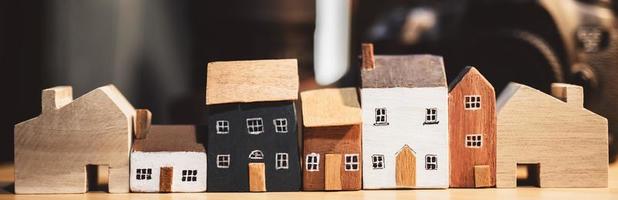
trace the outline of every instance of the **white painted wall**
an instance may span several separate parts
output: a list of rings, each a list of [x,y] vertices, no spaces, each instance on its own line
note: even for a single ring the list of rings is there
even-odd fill
[[[159,183],[160,167],[173,167],[172,192],[201,192],[206,191],[207,176],[207,166],[206,153],[202,152],[131,152],[130,175],[130,188],[132,192],[159,192]],[[142,168],[152,168],[152,179],[148,180],[136,180],[136,169],[140,169]],[[182,182],[182,170],[198,170],[196,182]]]
[[[436,87],[432,88],[361,88],[361,98],[363,117],[363,189],[396,188],[395,167],[396,153],[406,144],[416,152],[416,182],[417,188],[447,188],[449,183],[448,126],[448,89],[444,87]],[[386,107],[389,126],[374,126],[375,120],[375,108]],[[435,125],[424,125],[426,108],[437,107],[439,124]],[[437,170],[425,170],[425,154],[436,154],[438,159]],[[384,154],[384,169],[373,169],[371,157],[374,154]]]

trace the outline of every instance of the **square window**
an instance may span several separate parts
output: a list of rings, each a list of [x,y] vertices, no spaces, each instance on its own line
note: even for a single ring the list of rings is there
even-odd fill
[[[433,154],[427,154],[425,157],[425,164],[426,170],[437,170],[437,155]]]
[[[144,168],[142,169],[136,169],[136,179],[139,180],[151,180],[152,169],[150,168]]]
[[[217,167],[220,168],[229,168],[230,164],[230,156],[229,154],[226,154],[222,155],[217,155]]]
[[[372,163],[373,169],[384,169],[384,155],[380,154],[375,154],[373,155],[372,156]]]
[[[197,170],[182,170],[182,179],[181,177],[182,182],[193,182],[197,181]]]
[[[467,110],[477,110],[481,109],[481,99],[480,95],[465,95],[464,102],[464,109]]]
[[[276,168],[277,170],[282,169],[288,169],[288,153],[276,153]]]
[[[225,120],[220,120],[216,121],[216,133],[219,134],[228,134],[229,132],[229,121]]]
[[[428,108],[426,109],[425,122],[424,121],[423,125],[434,124],[438,124],[439,122],[437,118],[437,108]]]
[[[358,171],[359,167],[358,156],[358,154],[345,154],[345,171]]]
[[[386,108],[376,108],[375,111],[375,121],[374,126],[381,126],[388,125],[387,118]]]
[[[468,134],[470,135],[466,135],[466,139],[465,142],[466,148],[481,148],[482,146],[482,134]]]
[[[306,156],[306,171],[310,172],[319,171],[319,154],[313,153],[311,153]]]
[[[274,119],[273,121],[275,128],[275,132],[278,133],[287,133],[288,131],[288,126],[287,119],[285,118],[277,118],[279,119]]]
[[[263,127],[263,123],[262,118],[250,118],[246,120],[248,132],[249,134],[256,135],[264,132]]]

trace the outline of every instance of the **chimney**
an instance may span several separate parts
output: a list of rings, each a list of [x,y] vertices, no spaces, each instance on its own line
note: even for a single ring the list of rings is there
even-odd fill
[[[366,70],[372,70],[375,66],[374,52],[373,45],[372,43],[362,43],[361,47],[362,49],[362,68]]]
[[[56,110],[72,102],[73,101],[72,90],[72,86],[60,86],[56,87],[50,88],[42,90],[42,113],[44,113]]]
[[[583,92],[583,88],[580,86],[563,83],[553,83],[551,86],[551,95],[565,102],[569,105],[575,106],[576,107],[583,108],[584,98]]]
[[[151,120],[152,116],[151,112],[147,109],[136,109],[136,112],[134,124],[134,130],[135,138],[138,139],[145,139],[150,130],[151,126]]]

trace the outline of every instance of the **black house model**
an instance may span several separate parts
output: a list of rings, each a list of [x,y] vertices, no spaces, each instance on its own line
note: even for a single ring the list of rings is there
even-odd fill
[[[299,191],[301,183],[298,153],[297,121],[296,117],[295,102],[298,98],[298,87],[299,82],[297,64],[296,59],[276,60],[209,62],[207,69],[206,102],[208,109],[208,191]]]

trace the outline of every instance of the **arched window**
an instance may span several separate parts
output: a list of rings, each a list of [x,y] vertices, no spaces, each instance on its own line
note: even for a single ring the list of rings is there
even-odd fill
[[[250,153],[249,158],[252,159],[263,159],[263,154],[261,150],[254,150]]]

